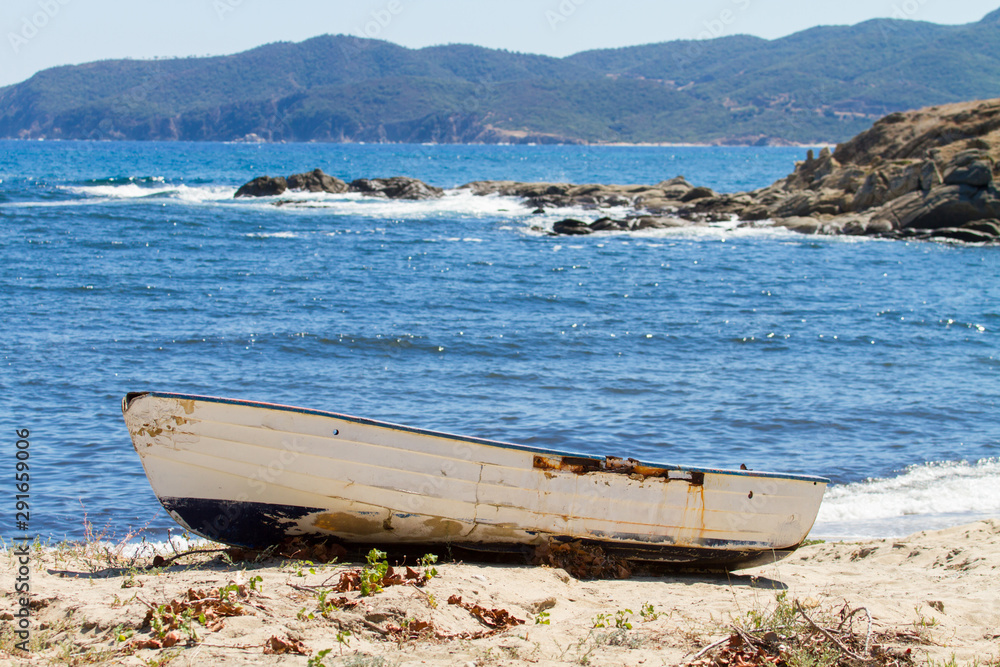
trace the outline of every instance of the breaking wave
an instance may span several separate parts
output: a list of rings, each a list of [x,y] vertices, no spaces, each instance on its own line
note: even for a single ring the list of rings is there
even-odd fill
[[[80,185],[63,186],[62,189],[82,196],[88,199],[117,200],[165,198],[191,203],[211,202],[231,199],[234,191],[231,187],[199,184],[190,185],[184,183],[178,184],[168,183],[161,177],[122,177],[87,181]]]
[[[991,458],[972,463],[961,461],[937,462],[911,466],[896,477],[871,479],[856,483],[831,486],[827,491],[812,532],[812,537],[831,538],[860,538],[899,537],[923,530],[937,529],[992,517],[1000,517],[1000,459]]]

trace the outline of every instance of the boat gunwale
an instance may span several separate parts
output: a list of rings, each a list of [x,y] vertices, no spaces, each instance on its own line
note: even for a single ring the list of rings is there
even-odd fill
[[[322,410],[266,402],[201,395],[155,391],[127,392],[122,404],[123,412],[127,410],[133,400],[145,396],[261,408],[338,419],[343,421],[421,435],[546,456],[555,456],[604,462],[607,457],[598,455],[541,448],[472,436],[467,436],[403,425],[390,422]],[[821,476],[749,470],[707,468],[641,461],[637,461],[638,465],[666,470],[697,472],[701,473],[777,479],[829,484],[831,480]]]

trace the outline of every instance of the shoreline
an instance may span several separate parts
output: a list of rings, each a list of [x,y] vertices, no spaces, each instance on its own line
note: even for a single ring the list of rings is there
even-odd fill
[[[995,664],[1000,658],[1000,605],[993,594],[1000,561],[1000,518],[888,540],[810,543],[778,563],[726,574],[685,572],[618,580],[578,580],[556,567],[470,562],[413,563],[414,578],[366,597],[343,582],[366,565],[323,565],[305,558],[272,558],[261,562],[233,560],[216,552],[192,554],[147,571],[148,559],[131,558],[113,545],[91,544],[31,551],[31,613],[33,650],[28,656],[14,651],[9,629],[18,602],[8,590],[1,613],[7,618],[0,654],[23,664],[43,664],[69,653],[92,662],[137,665],[168,658],[173,665],[305,664],[308,656],[328,664],[410,665],[499,664],[693,664],[728,649],[727,639],[739,630],[752,635],[750,623],[801,607],[809,619],[835,618],[839,608],[864,609],[871,616],[871,644],[911,658],[913,664],[953,660]],[[13,582],[18,565],[9,551],[1,575]]]

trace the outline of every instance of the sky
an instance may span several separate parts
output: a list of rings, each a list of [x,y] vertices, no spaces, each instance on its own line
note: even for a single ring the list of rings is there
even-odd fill
[[[949,24],[973,23],[1000,6],[1000,0],[698,0],[399,0],[293,0],[280,3],[269,0],[3,0],[0,9],[0,86],[17,83],[48,67],[107,59],[217,55],[234,53],[275,41],[300,41],[322,34],[345,34],[382,39],[412,48],[451,43],[469,43],[495,48],[560,57],[589,49],[618,47],[682,39],[701,39],[741,33],[774,39],[818,25],[850,25],[873,18],[890,17]]]

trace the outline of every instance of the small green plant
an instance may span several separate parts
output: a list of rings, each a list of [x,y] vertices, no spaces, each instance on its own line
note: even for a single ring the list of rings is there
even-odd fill
[[[151,615],[150,622],[153,633],[158,639],[163,639],[165,636],[167,631],[164,621],[164,617],[167,612],[166,605],[160,604],[157,608]]]
[[[438,574],[438,570],[432,566],[438,562],[438,556],[429,552],[419,559],[419,564],[423,569],[423,577],[426,582]]]
[[[388,570],[387,556],[386,552],[373,548],[366,557],[368,565],[362,569],[360,579],[360,589],[362,596],[369,596],[381,592],[383,589],[381,583],[385,577]]]
[[[915,604],[914,609],[918,619],[914,622],[914,626],[919,629],[927,629],[935,627],[939,625],[939,621],[933,616],[929,617],[924,616],[920,610],[920,606]]]
[[[797,621],[797,614],[794,604],[787,599],[787,591],[783,591],[776,594],[775,599],[776,603],[774,609],[762,611],[753,609],[745,613],[746,621],[741,624],[747,631],[753,632],[795,625]]]
[[[248,584],[251,591],[258,592],[263,592],[263,576],[257,575],[250,579]]]
[[[540,611],[535,617],[535,621],[534,621],[536,625],[550,625],[550,614],[546,611]]]
[[[219,598],[221,601],[229,603],[231,594],[234,597],[238,597],[240,588],[236,583],[231,583],[224,586],[220,586],[218,590]]]
[[[310,657],[307,662],[307,667],[327,667],[323,661],[326,657],[333,649],[325,649],[320,651],[314,656]]]
[[[640,613],[644,622],[649,622],[657,620],[663,613],[655,611],[654,604],[647,602],[641,606]]]
[[[125,627],[124,625],[118,625],[112,632],[118,644],[129,640],[135,633],[134,629]]]
[[[340,647],[340,654],[343,655],[343,647],[349,647],[350,642],[350,638],[352,634],[349,630],[344,630],[342,629],[337,632],[336,638]]]
[[[318,610],[323,617],[328,617],[337,608],[336,599],[328,599],[329,594],[331,593],[331,589],[321,589],[317,596],[318,606]]]
[[[192,613],[190,609],[184,609],[182,612],[180,624],[180,628],[188,637],[191,642],[197,642],[199,638],[197,634]],[[204,624],[205,617],[202,613],[199,620]]]
[[[120,598],[117,594],[113,594],[113,598],[109,604],[112,609],[119,608],[136,600],[139,594],[135,594],[129,598],[125,599]]]
[[[631,609],[626,609],[620,610],[615,614],[615,627],[617,628],[632,629],[632,625],[630,621],[633,613]]]
[[[302,561],[295,561],[293,564],[296,576],[301,577],[305,577],[307,572],[310,574],[316,574],[315,563],[308,560],[304,560]]]
[[[181,653],[182,649],[160,651],[153,657],[146,660],[142,663],[148,667],[163,667],[178,657]]]
[[[594,618],[592,628],[609,628],[613,627],[621,629],[632,629],[631,616],[634,612],[630,609],[618,610],[614,615],[607,613],[600,613]]]

